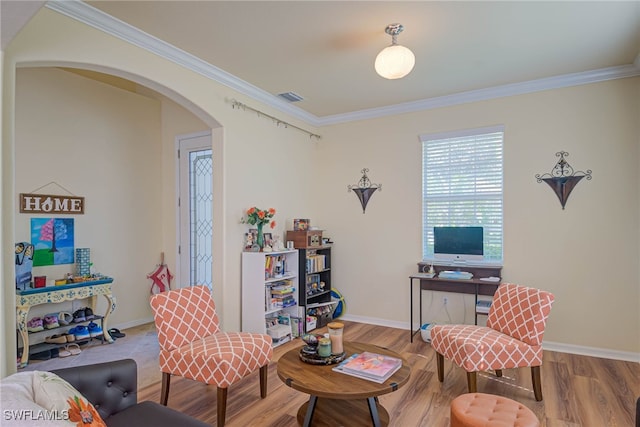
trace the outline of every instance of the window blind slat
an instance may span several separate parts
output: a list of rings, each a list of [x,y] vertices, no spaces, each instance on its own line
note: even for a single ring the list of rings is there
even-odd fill
[[[460,226],[479,225],[484,228],[484,251],[486,261],[502,262],[503,222],[503,129],[501,128],[467,130],[457,133],[447,133],[445,138],[440,135],[420,137],[423,145],[423,258],[433,257],[433,226]]]

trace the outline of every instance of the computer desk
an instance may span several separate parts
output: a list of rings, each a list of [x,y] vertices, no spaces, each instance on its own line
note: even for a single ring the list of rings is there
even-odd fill
[[[493,296],[501,282],[491,282],[479,280],[481,278],[492,277],[501,277],[501,267],[455,266],[446,266],[434,265],[436,276],[431,277],[426,273],[417,272],[409,276],[410,280],[410,339],[413,343],[413,337],[419,332],[423,322],[423,316],[422,291],[426,290],[431,291],[438,291],[456,293],[471,294],[475,296],[474,308],[475,316],[475,324],[477,324],[477,316],[484,313],[478,313],[475,308],[479,295],[488,296]],[[437,274],[444,270],[465,271],[473,273],[473,279],[458,279],[438,278]],[[414,288],[415,279],[419,285],[419,322],[417,330],[413,328]],[[429,264],[422,262],[418,264],[419,270],[428,269]]]

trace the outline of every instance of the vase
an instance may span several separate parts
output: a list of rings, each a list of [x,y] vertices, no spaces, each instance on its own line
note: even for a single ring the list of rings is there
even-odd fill
[[[260,248],[260,251],[262,251],[264,247],[264,243],[263,226],[265,224],[260,223],[258,224],[257,225],[257,244]]]

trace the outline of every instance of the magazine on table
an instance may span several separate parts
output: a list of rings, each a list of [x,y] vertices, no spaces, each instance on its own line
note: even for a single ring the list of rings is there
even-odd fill
[[[333,368],[334,371],[379,383],[383,383],[385,381],[401,368],[402,364],[402,360],[395,357],[368,352],[354,354]]]

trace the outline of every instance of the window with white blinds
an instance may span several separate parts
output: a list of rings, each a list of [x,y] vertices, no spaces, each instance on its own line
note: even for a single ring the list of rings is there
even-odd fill
[[[434,254],[433,226],[482,226],[484,230],[484,258],[486,262],[502,264],[503,230],[503,144],[504,126],[420,136],[423,150],[423,171],[422,175],[423,193],[423,259],[432,259]]]

